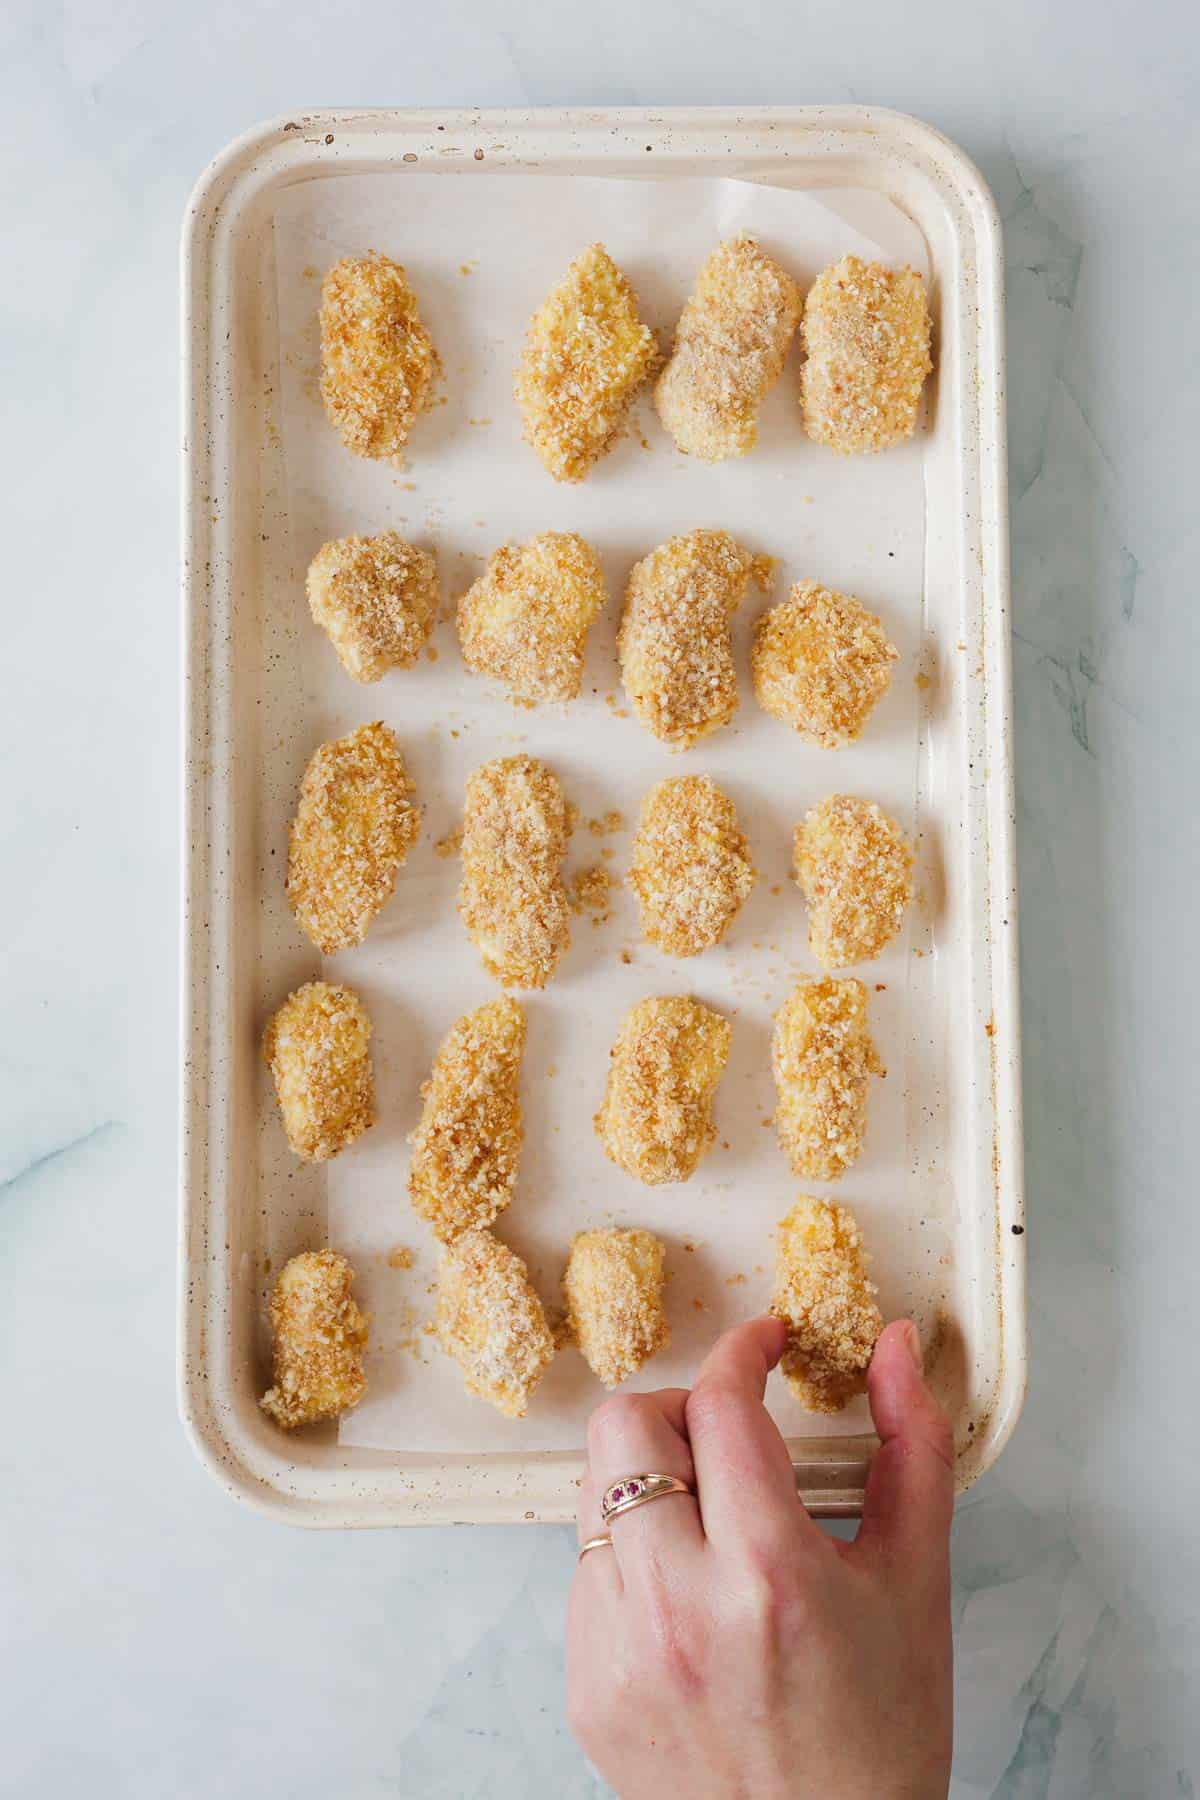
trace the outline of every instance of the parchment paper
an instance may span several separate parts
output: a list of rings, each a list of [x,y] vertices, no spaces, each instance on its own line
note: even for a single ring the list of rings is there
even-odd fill
[[[526,1140],[516,1197],[496,1228],[526,1259],[546,1303],[554,1305],[572,1233],[594,1223],[642,1224],[667,1241],[672,1344],[631,1386],[687,1383],[721,1328],[766,1306],[776,1225],[799,1190],[774,1136],[770,1021],[798,975],[811,971],[802,902],[788,875],[792,829],[806,808],[835,790],[870,796],[911,827],[917,747],[924,513],[921,441],[879,457],[842,459],[802,436],[796,404],[796,355],[763,410],[759,448],[746,459],[709,468],[677,453],[644,399],[626,437],[579,487],[554,484],[522,439],[510,382],[528,318],[582,247],[599,239],[627,272],[664,346],[698,268],[718,239],[747,228],[804,284],[847,250],[928,269],[924,242],[907,217],[873,193],[822,195],[731,180],[614,181],[500,174],[472,177],[386,174],[312,180],[285,191],[275,215],[282,375],[278,412],[286,463],[296,609],[306,614],[303,570],[324,539],[392,527],[438,553],[446,615],[434,634],[435,659],[358,688],[311,625],[301,715],[312,744],[379,717],[397,730],[425,812],[421,840],[363,946],[328,959],[325,973],[360,990],[371,1012],[381,1122],[328,1169],[329,1240],[351,1258],[372,1323],[368,1397],[340,1424],[341,1443],[418,1452],[576,1449],[601,1388],[572,1348],[558,1356],[523,1422],[508,1421],[465,1393],[459,1372],[424,1328],[432,1315],[436,1244],[407,1201],[408,1143],[433,1053],[455,1017],[496,995],[454,911],[459,865],[433,849],[458,823],[466,775],[483,760],[520,749],[546,758],[580,812],[567,877],[596,862],[622,876],[642,795],[665,774],[707,772],[734,797],[761,879],[721,948],[682,963],[641,943],[632,896],[619,889],[604,923],[575,919],[571,952],[545,992],[525,997],[530,1028],[523,1076]],[[673,532],[719,525],[778,562],[772,596],[749,596],[736,624],[743,704],[733,727],[674,757],[627,713],[613,646],[629,566]],[[520,711],[462,666],[449,611],[493,547],[551,528],[580,530],[603,557],[611,603],[590,637],[584,694],[571,707]],[[405,263],[445,366],[444,404],[415,427],[405,472],[350,456],[325,420],[317,391],[319,278],[335,258],[374,247]],[[627,1007],[653,992],[690,992],[732,1017],[734,1047],[716,1102],[719,1143],[688,1184],[645,1189],[607,1161],[593,1132],[610,1046]],[[862,744],[834,753],[806,745],[755,705],[746,659],[755,617],[805,577],[851,592],[881,613],[902,657]],[[927,1325],[932,1302],[930,1236],[914,1232],[905,1130],[906,968],[915,924],[901,944],[858,972],[871,986],[872,1029],[890,1072],[873,1086],[866,1154],[830,1194],[852,1205],[866,1232],[885,1315],[912,1308]],[[774,1376],[769,1403],[789,1435],[866,1428],[862,1402],[832,1422],[808,1418]],[[617,809],[627,824],[618,835],[594,837],[586,822]],[[409,1270],[388,1263],[397,1246],[413,1251]]]

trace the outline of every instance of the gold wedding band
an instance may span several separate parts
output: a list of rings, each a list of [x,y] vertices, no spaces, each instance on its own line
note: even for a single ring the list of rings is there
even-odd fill
[[[687,1483],[675,1477],[658,1473],[645,1473],[625,1478],[610,1485],[604,1493],[601,1504],[602,1519],[605,1524],[625,1512],[671,1494],[692,1494],[692,1489]]]
[[[610,1534],[604,1533],[593,1537],[586,1541],[580,1546],[577,1557],[577,1561],[581,1560],[589,1552],[604,1547],[612,1547],[612,1540]]]

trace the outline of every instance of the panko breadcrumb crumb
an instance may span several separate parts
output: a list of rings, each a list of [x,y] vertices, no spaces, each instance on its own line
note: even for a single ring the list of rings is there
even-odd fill
[[[429,1081],[423,1086],[424,1105],[420,1123],[409,1139],[413,1147],[408,1187],[414,1208],[446,1243],[466,1229],[490,1225],[510,1201],[515,1184],[523,1133],[518,1080],[527,1029],[523,1009],[507,996],[459,1018],[440,1046]]]
[[[609,916],[609,909],[614,881],[608,870],[601,865],[593,865],[580,870],[573,881],[569,896],[572,911],[576,913],[590,912],[596,922],[601,922]]]
[[[436,1333],[442,1348],[459,1363],[469,1392],[493,1404],[505,1417],[524,1417],[532,1393],[554,1357],[556,1346],[541,1303],[520,1257],[486,1230],[476,1229],[463,1233],[444,1249],[439,1262]]]
[[[349,537],[325,543],[311,563],[307,577],[307,594],[313,619],[327,634],[345,671],[357,682],[376,682],[388,669],[412,666],[428,639],[437,609],[436,561],[430,553],[408,543],[392,530],[370,537]]]
[[[777,1096],[775,1127],[794,1174],[804,1179],[829,1181],[839,1178],[861,1153],[866,1130],[869,1077],[886,1074],[869,1032],[866,987],[857,978],[802,979],[776,1016],[772,1048],[772,1064]]]
[[[530,702],[571,700],[579,694],[587,633],[608,598],[596,552],[576,533],[550,531],[530,539],[524,546],[504,545],[493,554],[484,573],[460,599],[456,621],[464,659],[469,669],[502,680],[513,698]]]
[[[569,903],[560,872],[567,841],[566,808],[560,782],[544,764],[526,754],[491,761],[475,771],[467,783],[461,852],[463,873],[458,909],[488,971],[506,986],[542,988],[570,944]]]
[[[328,271],[323,282],[320,315],[321,341],[321,390],[327,416],[348,449],[358,455],[403,465],[403,451],[414,423],[431,405],[440,362],[420,317],[416,299],[403,267],[377,252],[341,260]]]
[[[835,795],[811,809],[794,833],[794,874],[808,904],[810,949],[825,969],[837,969],[876,957],[898,932],[913,891],[913,852],[899,827],[875,803],[844,795]]]
[[[514,392],[524,420],[526,437],[556,481],[578,482],[611,446],[624,424],[633,396],[652,371],[659,354],[655,338],[638,317],[636,296],[628,281],[600,244],[594,244],[578,257],[532,319],[516,374]]]
[[[747,236],[719,244],[703,267],[678,323],[672,355],[655,388],[655,405],[662,423],[680,450],[710,462],[746,454],[757,442],[757,412],[782,370],[801,311],[801,294],[795,282]]]
[[[369,1333],[368,1321],[351,1296],[354,1271],[345,1257],[331,1249],[293,1255],[279,1275],[269,1305],[273,1345],[273,1384],[259,1404],[277,1424],[288,1430],[339,1416],[359,1402],[367,1386],[362,1364]]]
[[[419,811],[412,803],[413,790],[395,734],[379,721],[320,746],[310,760],[303,778],[297,813],[290,832],[287,895],[296,919],[313,944],[325,954],[362,941],[370,924],[392,894],[398,869],[404,864],[419,832]]]
[[[804,738],[832,750],[856,741],[875,705],[888,688],[897,651],[889,641],[880,621],[856,600],[808,581],[796,585],[787,600],[763,614],[757,625],[751,655],[752,677],[759,702],[765,711],[789,725]]]
[[[645,726],[673,750],[684,749],[732,719],[739,703],[730,624],[752,575],[764,586],[769,578],[769,561],[751,555],[723,530],[701,529],[670,539],[634,566],[629,579],[618,640],[623,682],[634,711]]]
[[[603,1105],[595,1118],[595,1128],[611,1161],[648,1186],[683,1181],[691,1176],[717,1136],[711,1113],[713,1098],[728,1057],[732,1028],[723,1016],[692,998],[660,995],[639,1000],[626,1014],[612,1050]]]
[[[931,368],[930,345],[931,326],[924,279],[909,267],[895,270],[848,255],[820,273],[806,297],[801,334],[806,355],[800,382],[804,426],[809,436],[843,453],[882,451],[911,437],[915,429],[923,384]]]
[[[647,1230],[611,1228],[583,1231],[574,1237],[563,1282],[570,1334],[593,1372],[611,1389],[639,1370],[649,1358],[669,1344],[670,1336],[663,1308],[665,1249],[663,1243]]]
[[[778,1226],[776,1275],[771,1311],[788,1326],[788,1339],[780,1367],[793,1393],[808,1411],[835,1414],[866,1387],[866,1375],[883,1320],[875,1299],[876,1287],[867,1277],[861,1230],[848,1207],[803,1195]]]
[[[671,955],[688,958],[716,945],[753,888],[756,875],[745,836],[741,833],[733,801],[708,777],[690,776],[661,780],[645,797],[634,842],[629,882],[639,899],[642,931],[646,940]]]
[[[374,1084],[369,1048],[371,1024],[360,998],[349,988],[315,980],[293,992],[269,1021],[263,1035],[263,1056],[273,1078],[287,1140],[295,1155],[312,1162],[326,1161],[362,1135],[374,1122]]]

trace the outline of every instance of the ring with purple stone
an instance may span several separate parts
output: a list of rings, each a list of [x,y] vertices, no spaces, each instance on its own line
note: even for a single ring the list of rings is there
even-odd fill
[[[604,1493],[601,1504],[602,1521],[607,1525],[616,1516],[657,1499],[676,1493],[689,1494],[693,1491],[687,1483],[673,1476],[657,1473],[646,1473],[624,1478],[610,1485]]]

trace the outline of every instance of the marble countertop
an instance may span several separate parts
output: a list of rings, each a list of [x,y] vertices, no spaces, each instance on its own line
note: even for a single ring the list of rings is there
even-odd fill
[[[611,0],[601,34],[581,10],[461,0],[434,9],[374,0],[186,3],[11,0],[0,21],[7,271],[0,307],[7,356],[3,486],[9,503],[0,951],[5,1018],[0,1106],[0,1316],[10,1423],[0,1488],[0,1792],[29,1797],[255,1796],[578,1797],[600,1793],[561,1720],[562,1611],[573,1546],[562,1528],[310,1536],[273,1526],[228,1501],[195,1461],[176,1419],[174,1390],[178,726],[176,249],[183,202],[203,163],[258,118],[313,104],[876,102],[926,117],[964,145],[993,184],[1006,224],[1032,1383],[1022,1425],[996,1470],[960,1502],[955,1534],[959,1796],[1192,1796],[1200,1776],[1200,1543],[1190,1370],[1199,1229],[1192,1127],[1200,986],[1185,924],[1200,878],[1196,461],[1197,362],[1185,329],[1200,281],[1196,232],[1184,224],[1200,161],[1200,38],[1194,9],[1160,3],[896,7]]]

